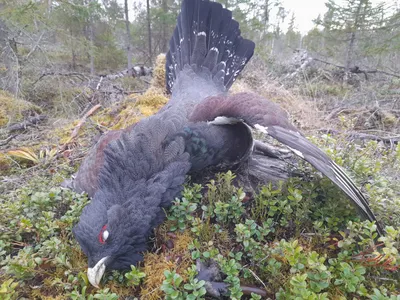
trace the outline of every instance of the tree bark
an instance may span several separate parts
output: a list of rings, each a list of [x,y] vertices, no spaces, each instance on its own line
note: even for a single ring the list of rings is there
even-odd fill
[[[15,96],[19,95],[18,94],[20,81],[19,66],[18,54],[17,50],[17,45],[14,39],[9,37],[9,29],[4,21],[0,19],[0,62],[2,61],[6,69],[5,76],[0,77],[0,88],[9,92]]]
[[[162,22],[162,39],[161,50],[164,54],[165,53],[168,51],[168,42],[167,29],[167,25],[166,18],[168,11],[167,0],[162,0],[163,19]]]
[[[132,65],[132,58],[131,37],[130,26],[128,8],[128,0],[125,0],[124,8],[125,12],[125,17],[126,33],[127,37],[126,38],[127,60],[128,74],[131,75],[133,74]]]
[[[353,58],[354,47],[356,40],[357,36],[356,35],[357,29],[359,25],[360,12],[363,4],[365,0],[359,0],[359,2],[354,20],[353,30],[352,30],[351,34],[347,51],[345,69],[347,73],[351,67],[352,62]]]
[[[48,17],[50,15],[52,8],[52,0],[48,0],[47,3],[47,9]]]
[[[93,17],[91,14],[89,17],[89,31],[90,37],[89,35],[90,43],[90,74],[93,76],[95,74],[94,57],[94,26]],[[90,0],[91,3],[94,0]]]
[[[146,0],[147,12],[147,20],[148,38],[148,43],[149,59],[151,65],[152,63],[152,37],[150,12],[150,1],[148,0]]]
[[[265,0],[264,3],[264,8],[263,17],[264,25],[263,34],[266,34],[268,31],[270,23],[270,0]]]

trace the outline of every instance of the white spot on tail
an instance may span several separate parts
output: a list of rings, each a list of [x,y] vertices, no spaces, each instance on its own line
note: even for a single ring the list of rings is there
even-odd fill
[[[218,48],[214,47],[213,46],[210,50],[210,51],[214,51],[218,53],[219,53],[219,52]]]
[[[264,134],[268,134],[268,128],[260,125],[259,124],[255,124],[254,127],[258,130],[264,133]]]
[[[204,32],[200,32],[196,35],[201,36],[206,36],[206,33]]]
[[[288,146],[287,146],[290,150],[298,156],[304,159],[304,156],[302,152],[296,149],[292,148]]]
[[[242,120],[235,118],[230,117],[218,116],[212,121],[208,122],[208,124],[217,125],[229,125],[236,124],[240,122],[242,122]]]

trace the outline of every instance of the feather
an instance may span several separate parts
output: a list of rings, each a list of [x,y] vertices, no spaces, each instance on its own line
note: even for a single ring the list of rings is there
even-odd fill
[[[223,9],[221,4],[204,0],[194,1],[184,0],[182,6],[181,12],[178,17],[176,28],[170,42],[170,49],[166,57],[166,88],[169,93],[173,92],[173,87],[175,83],[179,78],[180,72],[184,71],[186,65],[195,66],[207,76],[210,72],[218,77],[214,80],[218,85],[222,82],[224,90],[228,90],[236,78],[253,54],[255,46],[254,42],[242,38],[238,22],[232,19],[232,14],[229,10]],[[215,70],[216,65],[220,66]],[[222,69],[225,73],[220,72]],[[195,84],[194,80],[191,84]]]
[[[287,146],[297,155],[311,164],[319,171],[327,177],[343,191],[352,201],[361,215],[368,220],[376,222],[377,230],[380,235],[384,235],[384,230],[377,221],[375,216],[371,210],[368,202],[362,193],[342,168],[334,162],[321,150],[304,137],[289,121],[285,112],[277,105],[257,95],[249,93],[241,93],[230,96],[225,96],[209,97],[195,107],[194,111],[188,119],[192,122],[198,122],[211,121],[221,116],[233,118],[237,118],[238,121],[242,121],[266,134],[271,136]],[[213,106],[212,110],[208,109]]]

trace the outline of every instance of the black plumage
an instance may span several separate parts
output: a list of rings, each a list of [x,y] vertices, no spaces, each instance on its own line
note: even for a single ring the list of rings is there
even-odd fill
[[[300,134],[289,122],[285,113],[275,104],[252,94],[226,95],[227,91],[253,54],[255,45],[252,41],[242,38],[238,23],[232,19],[232,13],[217,3],[206,0],[184,0],[170,44],[166,65],[166,86],[171,95],[170,101],[156,114],[124,130],[107,134],[94,148],[85,160],[77,174],[74,184],[75,190],[88,192],[92,200],[84,209],[79,222],[72,231],[89,260],[88,279],[96,287],[106,269],[127,269],[142,259],[141,253],[146,249],[146,242],[153,228],[160,224],[164,218],[163,208],[169,207],[172,201],[181,191],[187,173],[215,165],[234,166],[245,161],[252,155],[253,141],[248,125],[263,131],[289,146],[298,154],[311,163],[347,193],[364,215],[371,220],[375,220],[366,200],[348,177],[321,151]]]

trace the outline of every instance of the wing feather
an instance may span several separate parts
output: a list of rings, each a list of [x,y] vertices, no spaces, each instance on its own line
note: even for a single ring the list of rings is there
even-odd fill
[[[290,122],[285,111],[280,108],[277,104],[267,100],[255,94],[249,93],[240,93],[229,96],[221,96],[209,97],[196,106],[189,119],[191,122],[208,121],[212,121],[219,117],[235,118],[262,132],[271,136],[288,147],[294,153],[308,162],[340,188],[352,201],[357,208],[361,215],[371,221],[375,221],[377,226],[377,231],[381,236],[385,232],[376,219],[375,215],[371,210],[368,201],[344,170],[331,159],[323,151],[313,144],[296,129]]]

